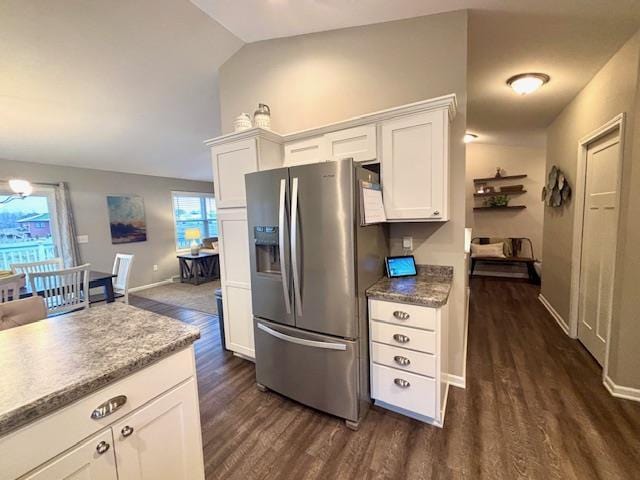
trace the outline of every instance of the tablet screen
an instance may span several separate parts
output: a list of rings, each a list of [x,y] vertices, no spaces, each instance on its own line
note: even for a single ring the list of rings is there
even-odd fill
[[[387,274],[390,278],[406,276],[413,276],[417,275],[415,261],[413,256],[399,256],[397,257],[387,257],[386,260]]]

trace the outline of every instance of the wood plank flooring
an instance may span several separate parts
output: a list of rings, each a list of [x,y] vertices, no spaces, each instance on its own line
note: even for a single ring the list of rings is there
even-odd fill
[[[527,283],[487,278],[472,279],[466,390],[451,388],[444,429],[438,429],[373,406],[358,432],[349,431],[340,420],[304,407],[274,393],[262,393],[255,389],[253,364],[221,350],[217,317],[132,296],[132,304],[200,326],[203,338],[196,343],[196,351],[206,473],[207,479],[512,479],[640,479],[640,404],[611,397],[602,385],[600,367],[578,342],[567,338],[537,299],[538,288]]]

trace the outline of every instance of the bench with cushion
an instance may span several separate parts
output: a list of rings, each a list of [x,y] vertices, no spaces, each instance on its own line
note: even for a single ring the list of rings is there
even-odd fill
[[[521,264],[526,265],[529,277],[529,281],[536,284],[540,284],[540,278],[537,273],[534,265],[536,261],[533,254],[533,247],[530,238],[518,237],[499,238],[497,237],[477,237],[471,240],[471,270],[470,275],[473,275],[477,262],[484,261],[495,263]]]

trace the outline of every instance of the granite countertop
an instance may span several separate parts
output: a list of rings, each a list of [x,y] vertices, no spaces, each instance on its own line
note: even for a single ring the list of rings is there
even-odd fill
[[[445,266],[417,265],[417,276],[394,278],[383,277],[366,291],[368,298],[425,306],[436,308],[441,307],[447,303],[452,284],[453,274],[453,267]]]
[[[0,437],[141,369],[188,346],[200,337],[199,329],[167,317],[120,303],[112,303],[6,330],[0,332]]]

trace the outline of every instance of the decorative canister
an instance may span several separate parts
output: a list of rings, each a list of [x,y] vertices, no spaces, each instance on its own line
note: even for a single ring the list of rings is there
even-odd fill
[[[251,118],[248,113],[242,113],[236,117],[233,123],[234,131],[237,132],[253,128],[252,127],[252,123]]]
[[[270,109],[268,105],[260,103],[257,109],[254,114],[254,123],[255,127],[258,127],[266,129],[270,129]]]

